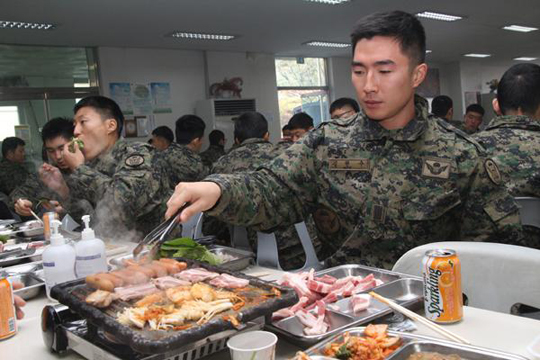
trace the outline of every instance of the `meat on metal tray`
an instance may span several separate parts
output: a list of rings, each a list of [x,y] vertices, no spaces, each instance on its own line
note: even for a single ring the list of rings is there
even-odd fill
[[[203,268],[213,272],[228,274],[240,278],[249,280],[249,296],[253,296],[248,303],[238,311],[230,310],[214,317],[209,321],[201,325],[195,325],[185,330],[161,330],[139,329],[123,325],[117,320],[117,313],[128,307],[133,306],[131,302],[115,301],[108,308],[100,309],[85,302],[86,296],[95,290],[87,286],[83,279],[56,285],[51,290],[51,296],[96,326],[111,334],[121,342],[127,344],[135,350],[142,353],[162,353],[177,349],[188,343],[194,342],[223,331],[235,328],[231,322],[224,319],[222,315],[234,315],[238,321],[244,323],[262,316],[270,315],[275,311],[292,305],[298,301],[296,293],[291,289],[284,287],[277,286],[259,279],[196,261],[181,258],[177,260],[188,263],[188,268]],[[260,295],[271,293],[273,288],[279,290],[280,296],[265,297]]]

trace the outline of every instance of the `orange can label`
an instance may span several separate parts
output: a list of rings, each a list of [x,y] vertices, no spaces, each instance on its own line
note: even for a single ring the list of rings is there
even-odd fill
[[[432,250],[427,252],[423,260],[424,297],[425,311],[426,318],[438,323],[451,323],[460,321],[463,317],[463,303],[461,283],[461,267],[460,262],[455,251],[451,250]]]
[[[59,217],[58,214],[54,212],[47,212],[43,214],[43,215],[44,235],[45,240],[50,240],[51,234],[51,228],[52,220],[57,219],[58,221]]]
[[[0,340],[6,339],[16,334],[17,328],[15,313],[15,309],[13,301],[13,295],[11,285],[7,279],[4,278],[0,280]]]

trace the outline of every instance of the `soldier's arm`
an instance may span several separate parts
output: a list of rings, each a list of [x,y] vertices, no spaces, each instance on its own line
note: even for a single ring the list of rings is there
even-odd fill
[[[32,205],[36,205],[39,200],[37,200],[43,187],[38,178],[37,175],[32,173],[28,177],[23,184],[18,186],[9,194],[10,200],[10,205],[13,206],[18,199],[24,199],[28,200],[34,204]]]

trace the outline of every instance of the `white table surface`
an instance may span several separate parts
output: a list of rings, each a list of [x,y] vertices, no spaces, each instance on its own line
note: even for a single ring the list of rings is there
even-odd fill
[[[450,330],[470,341],[473,345],[491,348],[525,356],[531,358],[526,350],[526,346],[533,341],[536,336],[540,335],[540,321],[469,307],[464,307],[464,320],[459,323],[445,326]],[[50,353],[43,343],[40,324],[41,311],[46,304],[54,304],[44,296],[44,291],[40,296],[29,301],[25,309],[25,318],[18,322],[19,328],[18,334],[11,338],[0,342],[0,359],[83,359],[77,354],[70,351],[62,355]],[[277,347],[277,359],[287,359],[293,356],[300,348],[280,338]],[[267,280],[276,278],[279,273],[268,269],[253,267],[246,273],[259,273],[264,272],[273,274],[263,278]],[[440,337],[437,333],[419,324],[417,334]],[[206,358],[209,360],[229,359],[229,353],[225,351]]]

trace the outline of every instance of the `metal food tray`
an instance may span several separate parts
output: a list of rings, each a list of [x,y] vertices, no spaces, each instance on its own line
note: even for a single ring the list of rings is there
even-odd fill
[[[8,279],[10,282],[14,281],[23,283],[24,287],[20,289],[12,291],[14,294],[18,295],[25,300],[27,300],[36,297],[45,284],[44,280],[31,273],[21,273],[17,274],[9,275]]]
[[[244,269],[248,267],[252,262],[255,256],[255,254],[249,251],[223,246],[212,245],[207,246],[208,250],[214,254],[225,254],[230,255],[235,257],[236,259],[231,261],[220,264],[219,267],[225,269],[232,271],[239,271]],[[109,260],[109,264],[119,267],[123,267],[124,261],[133,259],[132,253],[131,253],[113,258]],[[139,255],[142,256],[148,252],[148,250],[145,250]]]
[[[402,345],[386,358],[389,360],[407,360],[410,355],[420,352],[435,352],[446,355],[455,354],[459,355],[462,359],[473,360],[526,360],[525,357],[500,351],[469,345],[460,344],[432,337],[400,332],[388,331],[388,335],[402,338]],[[323,352],[327,345],[334,342],[342,342],[345,331],[352,336],[362,336],[366,327],[357,327],[345,330],[334,336],[321,342],[305,351],[305,352],[312,360],[325,359],[332,359],[328,357],[323,357]]]
[[[217,333],[234,328],[232,324],[219,316],[202,325],[183,330],[156,331],[136,329],[119,323],[108,311],[116,315],[115,309],[99,309],[86,303],[80,296],[94,291],[86,286],[83,279],[56,285],[51,290],[51,296],[96,326],[112,334],[123,343],[127,344],[136,351],[143,353],[162,353],[177,349],[185,345],[202,339]],[[178,260],[184,261],[188,264],[188,268],[200,267],[215,272],[229,274],[239,278],[248,279],[251,285],[261,290],[270,291],[273,287],[281,291],[281,297],[269,298],[265,301],[233,313],[240,322],[245,323],[258,317],[270,315],[275,311],[292,305],[298,301],[296,293],[290,288],[278,286],[244,274],[229,271],[222,268],[191,260],[179,258]],[[118,310],[124,309],[121,303]],[[125,307],[132,305],[124,302]]]
[[[46,247],[40,247],[35,249],[35,251],[30,254],[24,254],[21,256],[14,256],[0,259],[0,267],[6,267],[21,263],[27,261],[27,260],[31,262],[36,261],[41,261],[41,256],[45,248]],[[17,243],[19,244],[7,245],[4,246],[4,251],[9,250],[21,248],[19,249],[27,249],[28,244],[22,243]]]
[[[304,325],[294,316],[279,320],[266,326],[272,330],[284,336],[290,341],[301,346],[313,345],[327,337],[337,334],[348,328],[370,322],[393,312],[389,306],[372,298],[369,308],[359,313],[353,313],[349,304],[350,298],[344,298],[333,303],[340,310],[334,310],[328,307],[326,311],[326,320],[330,326],[326,333],[319,335],[304,335]],[[382,280],[384,284],[366,291],[364,293],[374,290],[379,294],[396,302],[400,305],[409,308],[419,307],[423,299],[423,283],[421,279],[385,270],[359,265],[344,265],[316,272],[315,276],[331,275],[337,278],[342,278],[348,276],[366,276],[373,273],[376,279]]]

